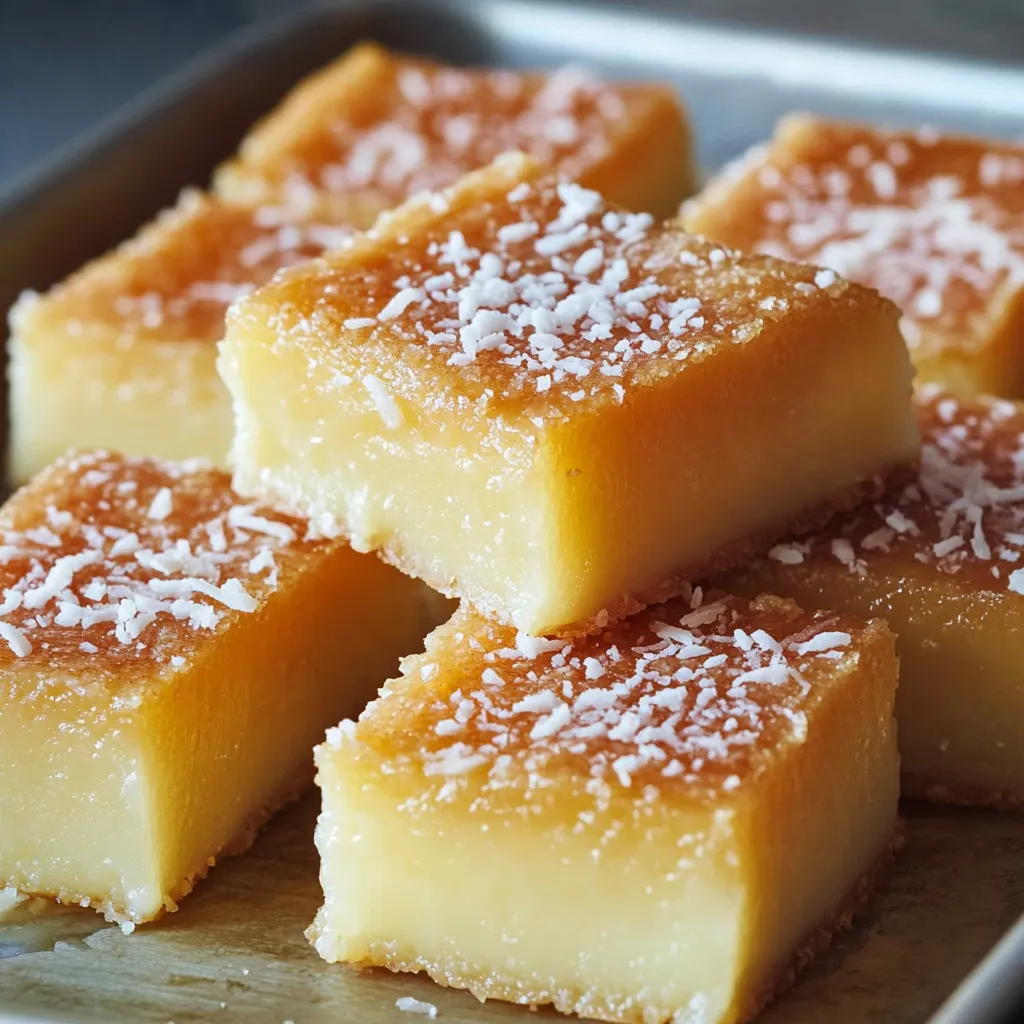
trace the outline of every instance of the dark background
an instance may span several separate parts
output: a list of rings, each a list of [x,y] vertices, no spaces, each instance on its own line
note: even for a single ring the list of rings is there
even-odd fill
[[[31,164],[188,60],[252,18],[259,6],[227,0],[0,0],[0,188]]]
[[[42,157],[237,28],[258,19],[271,18],[310,5],[311,0],[0,0],[0,189]],[[848,0],[652,0],[637,4],[631,6],[684,10],[712,20],[736,19],[770,28],[841,36],[856,41],[925,50],[955,50],[966,56],[1024,65],[1024,0],[892,0],[885,4]],[[972,17],[965,25],[964,10],[971,10]]]

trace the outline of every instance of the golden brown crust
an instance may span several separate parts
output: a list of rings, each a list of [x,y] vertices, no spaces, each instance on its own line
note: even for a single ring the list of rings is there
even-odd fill
[[[685,233],[675,221],[658,226],[646,215],[631,214],[574,185],[523,154],[506,154],[484,169],[465,176],[442,195],[420,196],[389,212],[345,249],[283,273],[230,310],[226,346],[243,343],[248,336],[267,337],[304,355],[322,393],[342,392],[373,374],[404,418],[418,422],[437,412],[455,412],[466,422],[481,422],[497,444],[508,440],[498,423],[533,424],[534,432],[580,417],[603,404],[627,402],[632,389],[646,387],[757,339],[766,331],[814,314],[857,319],[881,310],[895,322],[898,311],[874,291],[826,276],[813,267],[729,250]],[[474,314],[459,311],[484,300],[471,283],[502,265],[506,284]],[[581,307],[545,309],[566,291],[602,307],[603,331]],[[546,324],[555,341],[537,341],[533,320],[546,311]],[[596,263],[578,262],[593,252],[600,257]]]
[[[896,673],[893,638],[884,622],[801,610],[794,602],[766,595],[752,601],[694,591],[690,597],[651,607],[599,635],[543,642],[463,609],[426,639],[426,652],[403,660],[401,678],[387,684],[348,735],[388,775],[410,773],[423,802],[450,802],[458,793],[472,800],[476,813],[518,814],[550,786],[564,786],[600,806],[619,798],[629,806],[653,792],[716,807],[755,781],[788,750],[799,749],[822,703],[848,682],[848,670],[862,659],[884,657],[892,679]],[[329,732],[326,749],[346,743],[345,729]]]
[[[397,973],[425,973],[441,986],[468,990],[480,1000],[496,999],[530,1006],[533,1010],[542,1005],[550,1005],[560,1012],[618,1024],[666,1024],[673,1018],[648,1016],[643,1005],[633,1005],[625,1012],[610,1011],[605,1004],[589,1002],[586,994],[577,997],[565,990],[537,992],[524,992],[518,985],[496,982],[491,979],[481,981],[435,962],[394,956],[386,943],[372,946],[367,959],[349,964],[359,969],[382,967]],[[743,1024],[751,1019],[769,1003],[794,985],[799,974],[827,949],[836,934],[849,928],[889,869],[896,853],[903,844],[901,822],[885,848],[840,902],[834,914],[810,931],[783,966],[763,984],[738,1000],[720,1024]]]
[[[1024,811],[1024,795],[975,785],[952,785],[935,783],[921,776],[904,772],[901,776],[901,792],[904,797],[927,800],[931,802],[966,807],[985,807],[1002,811]]]
[[[850,279],[878,288],[904,310],[904,332],[915,359],[941,379],[950,371],[962,377],[967,366],[977,372],[988,350],[1005,336],[1004,320],[1014,295],[1019,295],[1024,259],[1024,233],[1020,226],[1024,149],[1020,145],[958,135],[940,135],[932,130],[896,131],[793,114],[780,122],[770,145],[758,147],[720,175],[699,196],[685,204],[682,214],[689,229],[736,247],[824,265]],[[1017,382],[995,379],[992,384],[1004,387]]]
[[[375,44],[362,44],[301,84],[245,138],[238,156],[217,169],[214,189],[231,202],[284,201],[300,208],[330,208],[350,214],[361,226],[369,226],[374,215],[423,190],[441,188],[508,151],[521,150],[623,203],[642,194],[639,185],[655,165],[672,167],[673,148],[688,150],[690,133],[680,102],[671,86],[655,83],[604,83],[575,67],[544,74],[455,67],[393,54]],[[659,205],[658,213],[666,216],[687,193],[693,180],[689,164],[676,160],[674,168],[678,185],[665,193],[642,197]]]
[[[164,904],[158,913],[148,918],[135,917],[123,902],[111,901],[107,896],[70,891],[31,890],[19,888],[8,880],[6,884],[10,885],[26,896],[94,909],[103,915],[105,920],[115,923],[143,924],[158,920],[168,913],[178,911],[178,902],[190,893],[200,881],[206,877],[219,859],[241,855],[252,846],[264,825],[281,809],[297,800],[312,784],[313,767],[304,765],[279,789],[279,794],[247,815],[235,833],[222,848],[209,856],[205,862],[183,878],[163,896]]]
[[[25,343],[44,342],[57,331],[74,340],[104,332],[121,345],[134,342],[189,341],[213,344],[223,336],[225,312],[231,302],[269,280],[278,269],[320,256],[325,250],[343,245],[352,231],[336,222],[316,223],[274,208],[233,208],[194,191],[185,191],[176,206],[167,210],[116,249],[87,264],[41,298],[32,295],[22,299],[12,312],[12,328]]]
[[[60,459],[11,497],[0,511],[0,585],[10,605],[1,616],[8,633],[0,643],[0,667],[42,671],[49,685],[73,672],[81,686],[101,679],[108,698],[156,671],[174,672],[240,614],[251,614],[310,559],[326,555],[331,546],[304,539],[306,521],[275,516],[270,509],[244,503],[232,489],[228,475],[199,461],[181,462],[135,458],[95,450]],[[25,679],[24,671],[0,677],[0,694],[15,692]]]

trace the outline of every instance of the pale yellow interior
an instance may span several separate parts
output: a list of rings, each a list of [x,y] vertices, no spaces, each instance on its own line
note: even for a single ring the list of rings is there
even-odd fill
[[[744,1020],[757,1009],[757,995],[766,996],[793,977],[784,977],[796,948],[808,959],[820,952],[830,930],[848,924],[885,868],[896,836],[900,757],[893,711],[897,692],[897,666],[890,647],[875,644],[846,657],[841,664],[848,677],[831,691],[815,710],[807,712],[807,739],[786,760],[767,771],[752,792],[748,854],[756,879],[748,927],[749,971],[743,988],[747,1000],[737,1006],[737,1016]],[[759,941],[758,936],[774,936],[771,942]]]
[[[1021,339],[1024,334],[1024,290],[1019,283],[1011,279],[996,290],[973,316],[959,336],[925,326],[919,328],[924,341],[911,351],[920,381],[935,382],[954,394],[970,397],[982,393],[1018,399],[1024,396],[1024,362]]]
[[[640,976],[646,1004],[658,1008],[658,1021],[694,1001],[716,1021],[731,1003],[736,976],[742,967],[747,865],[731,859],[738,853],[731,812],[697,808],[660,813],[639,833],[629,827],[601,843],[601,832],[616,824],[616,808],[576,834],[571,828],[575,815],[593,802],[559,798],[545,815],[518,815],[510,805],[502,815],[469,812],[464,802],[422,811],[401,811],[402,780],[372,778],[340,759],[321,764],[319,778],[326,795],[317,833],[326,903],[314,927],[317,949],[324,958],[429,972],[435,979],[471,989],[476,995],[529,1003],[554,1003],[564,1011],[615,1020],[637,1019]]]
[[[70,449],[108,449],[130,455],[177,459],[202,456],[223,467],[233,431],[230,400],[215,370],[216,346],[206,341],[129,340],[126,344],[106,329],[69,336],[62,325],[39,325],[15,332],[9,344],[10,415],[11,421],[10,469],[13,480],[20,484]]]
[[[221,346],[220,371],[233,396],[237,431],[232,453],[236,487],[244,494],[272,495],[292,509],[343,529],[360,549],[384,549],[401,568],[533,633],[553,632],[589,620],[605,608],[615,616],[662,591],[666,581],[766,547],[802,515],[847,495],[866,478],[908,460],[916,450],[917,436],[909,402],[910,370],[905,350],[894,338],[887,310],[874,319],[806,316],[799,324],[765,328],[762,337],[717,351],[711,358],[649,386],[634,385],[624,404],[592,405],[562,424],[536,428],[525,413],[497,425],[471,410],[424,410],[396,395],[401,424],[388,426],[339,348],[336,367],[346,367],[351,384],[331,385],[331,366],[309,366],[301,346],[278,341],[267,327],[235,322]]]
[[[508,608],[519,625],[533,624],[532,605],[550,584],[550,494],[545,491],[522,437],[510,430],[502,443],[484,444],[474,421],[437,411],[420,418],[403,404],[409,417],[405,426],[389,430],[360,382],[322,392],[310,381],[307,360],[299,349],[234,338],[221,343],[220,370],[234,397],[236,432],[232,455],[236,488],[242,493],[268,493],[318,524],[341,526],[358,550],[384,549],[400,566],[440,588],[469,596],[481,608]]]
[[[932,787],[944,788],[960,798],[991,802],[1024,800],[1024,648],[1020,625],[1024,612],[1019,595],[977,589],[956,576],[948,576],[911,558],[894,556],[888,567],[876,564],[862,577],[830,557],[804,565],[782,566],[770,561],[729,575],[728,585],[749,596],[766,590],[790,597],[807,607],[831,607],[857,615],[885,617],[896,634],[900,661],[900,680],[896,705],[905,788],[919,796]]]
[[[628,595],[651,596],[667,578],[739,561],[766,547],[796,519],[819,514],[866,479],[912,458],[918,436],[909,405],[910,369],[904,348],[893,344],[888,324],[812,317],[787,327],[783,338],[769,336],[723,351],[626,403],[554,429],[544,450],[549,476],[559,493],[552,548],[559,565],[537,619],[570,622],[619,603]]]
[[[91,701],[66,691],[58,698],[6,702],[0,720],[0,881],[24,892],[53,896],[77,903],[87,899],[100,910],[115,906],[124,918],[154,916],[162,906],[161,866],[153,851],[153,820],[143,757],[129,716],[106,707],[96,708]]]
[[[609,1020],[655,1024],[675,1018],[717,1024],[748,1019],[786,978],[796,952],[812,946],[816,928],[827,932],[851,905],[892,839],[896,818],[898,763],[892,709],[895,675],[893,660],[862,654],[846,660],[850,676],[809,715],[808,738],[779,750],[759,778],[707,805],[672,796],[671,786],[645,808],[640,792],[621,793],[590,819],[579,815],[595,808],[580,782],[556,775],[526,800],[518,789],[483,796],[476,780],[435,798],[442,783],[408,770],[382,772],[376,754],[349,738],[316,753],[324,805],[317,831],[325,904],[310,932],[318,951],[327,960],[427,972],[437,980],[488,997],[528,1003],[552,1003],[562,1010]]]
[[[26,678],[0,718],[0,884],[104,907],[111,917],[139,922],[151,919],[185,893],[221,853],[243,850],[268,815],[312,780],[311,749],[329,725],[360,710],[406,654],[419,649],[427,621],[419,585],[372,558],[342,548],[300,573],[255,614],[238,617],[226,632],[204,645],[182,667],[141,679],[122,696],[139,698],[118,712],[108,695],[67,696],[73,687],[56,679],[49,685],[62,699],[45,697]]]

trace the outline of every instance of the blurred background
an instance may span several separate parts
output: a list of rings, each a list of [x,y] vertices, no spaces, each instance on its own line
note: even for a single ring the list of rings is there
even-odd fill
[[[22,171],[66,141],[236,29],[260,19],[273,19],[313,4],[306,0],[29,0],[0,0],[0,189]],[[929,51],[940,50],[1008,64],[1024,65],[1024,3],[1019,0],[892,0],[888,3],[832,2],[825,0],[643,0],[634,7],[681,10],[706,20],[737,20],[765,28],[844,37],[854,42]],[[582,0],[592,7],[605,0]]]

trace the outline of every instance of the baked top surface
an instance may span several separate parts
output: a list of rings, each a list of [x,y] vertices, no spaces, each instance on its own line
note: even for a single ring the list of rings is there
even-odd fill
[[[446,186],[468,171],[485,165],[504,152],[520,149],[577,177],[610,155],[616,142],[659,105],[677,105],[670,88],[659,85],[606,84],[580,68],[568,66],[550,74],[458,68],[399,56],[367,43],[303,85],[269,120],[270,132],[263,140],[257,127],[254,142],[242,149],[243,163],[255,163],[262,174],[285,183],[295,190],[320,189],[335,193],[375,192],[396,202],[416,192]]]
[[[173,463],[94,452],[64,458],[14,495],[0,510],[0,666],[20,671],[7,677],[13,686],[23,670],[54,674],[51,685],[84,686],[97,681],[110,693],[118,692],[146,673],[181,667],[205,640],[227,629],[238,616],[250,614],[314,553],[330,549],[331,543],[303,541],[304,523],[242,500],[231,490],[229,475],[194,463]]]
[[[922,458],[917,477],[885,498],[839,517],[825,532],[800,541],[775,546],[768,557],[787,566],[835,560],[857,575],[891,574],[911,559],[959,581],[962,585],[990,591],[1024,593],[1024,412],[1018,404],[996,399],[959,400],[936,388],[921,388],[914,398],[922,434]]]
[[[323,387],[368,387],[386,421],[402,420],[393,400],[402,397],[424,411],[478,404],[492,415],[526,414],[538,425],[595,403],[628,401],[632,390],[676,373],[800,316],[853,318],[884,303],[876,294],[840,280],[831,272],[738,253],[688,235],[674,225],[655,226],[649,216],[610,210],[596,193],[559,179],[528,158],[510,154],[446,191],[406,204],[348,247],[324,260],[289,271],[232,310],[228,333],[244,342],[247,328],[271,334],[276,343],[300,346]]]
[[[983,324],[973,325],[973,318],[999,312],[990,309],[1001,289],[1024,286],[1024,147],[973,138],[939,134],[929,129],[894,131],[827,121],[803,115],[783,119],[772,142],[751,152],[710,187],[705,198],[691,201],[686,219],[693,226],[736,246],[828,267],[853,280],[876,287],[904,311],[908,344],[927,343],[920,329],[957,334],[957,344],[979,347],[988,339]]]
[[[195,191],[186,191],[177,204],[114,251],[92,263],[55,288],[42,301],[47,319],[58,318],[63,331],[72,336],[85,330],[107,329],[123,340],[216,341],[223,336],[225,311],[231,302],[268,280],[278,269],[321,255],[325,250],[345,244],[352,232],[345,225],[301,220],[277,207],[265,206],[248,209],[226,206]],[[14,322],[30,330],[39,300],[29,299],[14,313]]]
[[[809,719],[825,696],[848,683],[866,648],[891,642],[885,624],[826,613],[807,613],[781,598],[761,598],[754,602],[702,594],[698,588],[688,596],[648,609],[598,635],[569,641],[532,638],[464,609],[428,638],[426,653],[406,660],[402,679],[391,682],[355,725],[347,723],[328,733],[327,749],[354,739],[384,761],[386,773],[401,765],[435,778],[437,787],[471,776],[484,793],[508,788],[543,789],[566,777],[585,789],[608,787],[631,790],[634,795],[667,788],[682,799],[715,801],[754,781],[763,770],[805,740]]]

